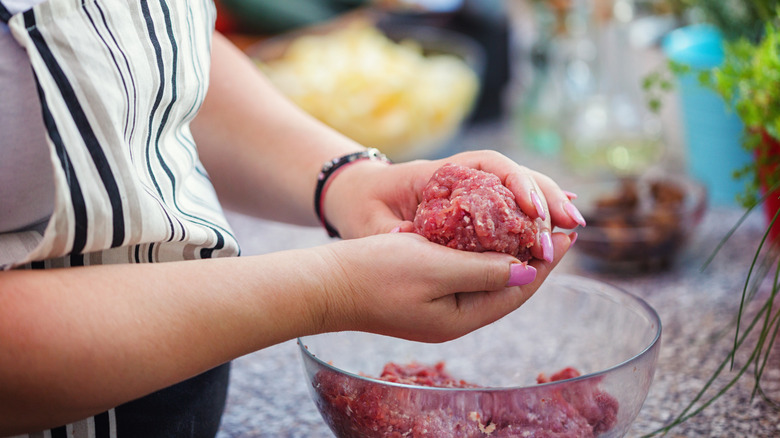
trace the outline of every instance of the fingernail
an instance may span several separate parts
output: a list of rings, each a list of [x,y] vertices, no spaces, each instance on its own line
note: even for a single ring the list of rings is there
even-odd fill
[[[401,229],[401,228],[402,227],[398,226],[394,228],[389,232],[392,233],[399,233]]]
[[[570,191],[563,190],[563,192],[567,197],[567,198],[571,200],[579,198],[577,194]]]
[[[534,205],[538,215],[542,220],[546,220],[546,214],[543,206],[541,200],[535,190],[530,192],[530,197],[533,204]]]
[[[548,262],[552,262],[554,253],[553,245],[550,231],[543,231],[540,236],[540,241],[542,248],[543,258]]]
[[[523,263],[512,263],[510,266],[510,277],[506,285],[508,287],[519,286],[528,284],[534,281],[537,272],[534,267]]]
[[[568,215],[580,225],[584,227],[586,226],[586,222],[584,218],[577,208],[570,202],[565,202],[564,208]]]
[[[569,248],[573,247],[578,238],[578,234],[577,232],[573,232],[569,234],[570,241],[570,245]]]

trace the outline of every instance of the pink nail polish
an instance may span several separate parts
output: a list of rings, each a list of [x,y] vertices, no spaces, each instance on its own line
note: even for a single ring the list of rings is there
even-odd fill
[[[548,262],[552,262],[554,257],[554,250],[551,235],[549,231],[543,231],[540,235],[539,239],[542,247],[543,258]]]
[[[571,200],[579,198],[577,194],[570,191],[563,190],[563,192],[567,197],[570,201]]]
[[[573,247],[578,237],[578,233],[574,232],[570,233],[569,236],[570,240],[570,244],[569,248]]]
[[[535,268],[532,266],[521,263],[514,263],[510,265],[510,277],[506,285],[507,287],[520,286],[528,284],[534,281],[537,272]]]
[[[401,229],[401,228],[402,227],[398,226],[394,228],[389,232],[392,233],[399,233]]]
[[[584,227],[586,226],[586,222],[584,218],[576,207],[570,202],[565,202],[564,208],[567,214],[580,225]]]
[[[530,197],[539,217],[543,220],[547,219],[546,218],[546,214],[543,206],[541,200],[538,195],[535,191],[530,191]]]

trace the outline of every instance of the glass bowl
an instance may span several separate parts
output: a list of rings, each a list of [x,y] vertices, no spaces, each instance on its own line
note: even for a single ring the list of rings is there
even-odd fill
[[[502,319],[453,341],[436,344],[421,343],[361,332],[342,332],[303,337],[298,340],[311,395],[323,418],[337,437],[421,437],[524,436],[619,437],[625,435],[641,409],[652,381],[660,346],[661,324],[657,313],[643,300],[611,285],[577,276],[552,275],[525,305]],[[435,378],[437,364],[453,377],[447,387],[430,387],[377,379],[387,363],[403,365],[415,363],[434,367],[416,375],[422,379]],[[575,378],[574,368],[582,374]]]
[[[682,175],[664,174],[648,174],[582,184],[578,189],[580,196],[576,202],[588,225],[578,231],[578,239],[574,248],[597,268],[611,270],[627,269],[627,271],[664,269],[671,266],[676,257],[689,241],[707,209],[707,190],[701,183]]]

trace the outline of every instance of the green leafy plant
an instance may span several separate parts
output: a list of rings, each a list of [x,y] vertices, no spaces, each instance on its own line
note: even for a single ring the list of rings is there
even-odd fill
[[[753,388],[751,398],[759,396],[773,408],[780,410],[780,402],[765,392],[761,383],[772,348],[780,331],[780,308],[776,308],[776,301],[780,293],[780,248],[773,246],[769,240],[769,229],[775,223],[779,222],[780,210],[774,216],[756,248],[755,254],[747,273],[742,292],[739,310],[734,322],[736,326],[733,347],[703,386],[675,418],[663,427],[643,436],[645,438],[666,434],[676,427],[700,413],[716,401],[731,388],[752,369],[753,377]],[[747,324],[743,324],[745,306],[756,294],[763,280],[774,269],[769,295],[752,318]],[[722,240],[701,270],[705,270],[723,246],[751,213],[752,209],[760,204],[756,204],[749,209]],[[726,371],[733,371],[737,354],[742,348],[750,348],[749,356],[730,378],[717,389],[716,385]]]
[[[761,40],[764,23],[771,21],[777,8],[780,4],[780,0],[664,0],[672,10],[689,21],[695,21],[706,22],[718,27],[728,41],[745,38],[751,41]]]
[[[663,97],[674,89],[674,80],[673,75],[689,74],[691,69],[688,66],[671,61],[666,64],[667,69],[659,69],[649,72],[642,80],[641,87],[645,94],[645,99],[649,109],[655,113],[659,113],[662,107]]]
[[[725,48],[725,59],[723,65],[710,70],[700,77],[703,84],[718,93],[740,117],[746,128],[744,142],[745,148],[754,153],[756,161],[737,172],[737,177],[747,179],[749,183],[747,190],[738,199],[746,207],[756,204],[762,187],[772,187],[780,181],[780,171],[760,172],[759,169],[779,169],[780,157],[771,150],[772,140],[780,141],[780,8],[778,8],[774,19],[766,24],[763,38],[757,43],[745,38],[727,42]]]
[[[754,209],[772,197],[777,197],[780,189],[780,79],[780,8],[777,1],[741,1],[743,7],[754,15],[762,27],[760,32],[744,29],[732,30],[731,37],[725,42],[725,61],[720,67],[699,72],[699,81],[722,97],[727,104],[743,121],[745,128],[743,146],[754,153],[755,161],[736,172],[735,177],[747,179],[749,183],[738,199],[746,209],[744,216],[724,238],[705,265],[704,270],[720,249]],[[780,409],[780,403],[765,392],[761,383],[768,361],[770,352],[780,332],[780,310],[776,304],[780,290],[780,239],[773,243],[770,237],[770,229],[780,221],[780,210],[770,219],[763,237],[756,247],[755,254],[746,276],[738,313],[735,318],[735,330],[733,347],[707,382],[688,404],[668,425],[646,436],[663,434],[701,412],[737,383],[743,376],[752,370],[753,382],[752,397],[759,396],[771,406]],[[743,321],[746,304],[754,298],[767,275],[772,275],[770,292],[754,316],[747,322]],[[648,103],[653,108],[654,91],[668,89],[668,78],[659,72],[645,78],[644,88],[649,94]],[[737,352],[749,347],[748,358],[719,389],[715,387],[726,370],[734,371]],[[718,8],[725,8],[741,2],[730,1],[720,2],[686,0],[678,0],[681,4],[706,3],[712,14]],[[672,63],[670,70],[676,73],[691,73],[690,68]],[[726,32],[731,24],[715,21]],[[721,20],[732,19],[722,13]],[[775,12],[768,16],[766,10]]]

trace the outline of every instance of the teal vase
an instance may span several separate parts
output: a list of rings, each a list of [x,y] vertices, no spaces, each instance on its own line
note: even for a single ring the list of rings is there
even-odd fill
[[[664,39],[662,47],[665,54],[671,61],[691,67],[691,72],[677,76],[685,142],[687,148],[686,155],[688,172],[695,178],[703,182],[708,188],[710,202],[715,205],[736,205],[736,195],[744,190],[743,184],[732,177],[733,173],[752,161],[752,156],[742,146],[743,124],[737,115],[729,109],[721,97],[711,90],[702,86],[698,78],[698,72],[722,65],[724,58],[723,36],[716,28],[705,25],[694,25],[678,29],[668,34]]]

